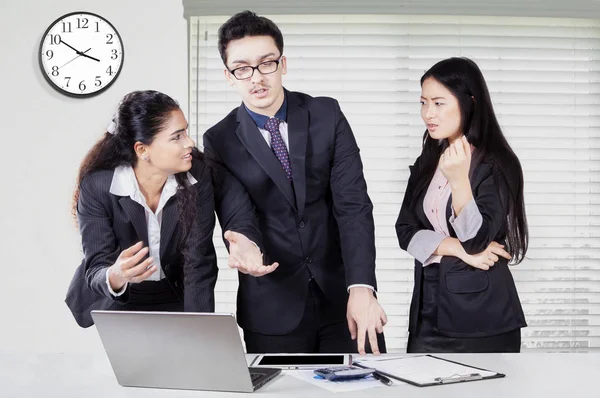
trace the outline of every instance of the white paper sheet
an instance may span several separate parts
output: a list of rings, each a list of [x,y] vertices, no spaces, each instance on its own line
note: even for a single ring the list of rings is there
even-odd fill
[[[381,387],[390,388],[400,384],[405,384],[392,379],[394,384],[391,386],[387,386],[371,376],[361,379],[355,379],[344,381],[330,381],[319,377],[311,370],[291,370],[286,372],[286,374],[311,384],[325,389],[335,393],[355,391]]]
[[[497,374],[496,372],[479,370],[471,367],[424,355],[422,356],[412,356],[387,360],[385,357],[378,359],[357,360],[353,362],[367,367],[374,368],[381,372],[396,376],[420,384],[426,384],[435,383],[437,378],[448,379],[466,377],[473,374],[477,374],[482,377],[489,377]]]

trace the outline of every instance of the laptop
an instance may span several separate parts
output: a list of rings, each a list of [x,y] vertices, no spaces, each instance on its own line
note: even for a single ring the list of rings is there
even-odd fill
[[[255,369],[248,367],[239,332],[233,314],[173,312],[101,311],[95,310],[91,314],[118,382],[122,386],[237,392],[252,392],[264,385],[280,373],[280,369],[263,368]]]

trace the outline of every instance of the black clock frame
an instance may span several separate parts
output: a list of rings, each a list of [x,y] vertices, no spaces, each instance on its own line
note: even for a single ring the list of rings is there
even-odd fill
[[[38,53],[38,59],[41,72],[45,79],[49,84],[49,85],[61,94],[74,98],[89,98],[100,94],[107,90],[118,78],[123,68],[125,60],[125,48],[120,34],[113,24],[104,17],[94,13],[86,11],[76,11],[65,14],[53,21],[48,27],[44,33],[40,42]],[[76,14],[87,14],[101,19],[107,23],[114,31],[120,41],[122,49],[121,58],[121,65],[115,76],[107,85],[92,93],[80,94],[71,93],[55,85],[55,84],[46,73],[42,61],[42,49],[47,36],[50,30],[61,20]]]

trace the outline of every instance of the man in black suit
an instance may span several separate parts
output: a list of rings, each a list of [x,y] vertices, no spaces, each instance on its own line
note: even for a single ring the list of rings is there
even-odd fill
[[[231,17],[219,30],[219,49],[226,68],[224,72],[227,80],[242,96],[243,104],[204,134],[205,154],[216,161],[223,174],[216,195],[216,208],[228,245],[252,245],[244,236],[228,231],[232,213],[249,196],[255,207],[263,242],[257,242],[267,262],[278,261],[280,266],[241,266],[235,260],[229,265],[239,269],[238,322],[243,329],[247,352],[356,352],[358,343],[358,352],[364,353],[366,336],[374,353],[386,352],[382,332],[387,319],[375,296],[376,282],[373,207],[368,195],[358,148],[351,129],[336,100],[323,97],[316,98],[283,89],[282,77],[286,72],[286,59],[283,55],[283,36],[272,21],[247,11]]]

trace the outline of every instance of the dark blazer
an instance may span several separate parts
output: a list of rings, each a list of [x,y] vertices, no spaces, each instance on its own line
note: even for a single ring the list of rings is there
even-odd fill
[[[204,134],[205,153],[223,167],[227,174],[224,178],[226,186],[217,188],[217,214],[225,232],[231,213],[250,199],[255,207],[262,239],[261,245],[267,263],[279,262],[280,266],[275,272],[259,278],[239,273],[238,307],[238,322],[245,330],[265,334],[288,334],[299,324],[304,311],[308,290],[309,280],[312,276],[333,305],[345,307],[348,299],[347,286],[354,284],[368,284],[376,288],[373,207],[368,195],[358,148],[352,131],[338,104],[334,99],[321,97],[317,98],[286,90],[289,147],[293,184],[288,181],[281,165],[243,106],[238,107]]]
[[[480,337],[498,334],[526,326],[525,319],[513,279],[507,264],[508,260],[502,258],[487,271],[477,269],[452,256],[444,256],[439,266],[439,272],[437,306],[437,328],[441,333],[450,337]],[[475,167],[470,179],[474,199],[483,218],[483,223],[474,238],[461,242],[467,253],[474,254],[483,251],[493,241],[503,244],[506,236],[508,188],[500,182],[499,173],[492,165],[483,163]],[[419,164],[420,158],[410,168],[411,174],[396,226],[396,230],[401,249],[406,250],[413,236],[421,229],[434,230],[423,210],[423,203],[427,188],[414,192],[417,181],[421,178],[422,171]],[[415,259],[414,287],[410,310],[409,333],[415,333],[417,324],[421,292],[422,264]],[[451,217],[451,196],[446,209],[446,221]],[[448,229],[452,237],[457,237],[452,227],[448,222]],[[414,208],[409,207],[412,200],[416,200]]]
[[[93,324],[89,312],[94,309],[105,309],[126,310],[132,302],[136,303],[136,309],[143,309],[143,297],[135,297],[137,288],[146,283],[130,284],[123,295],[116,297],[110,294],[106,282],[106,269],[113,264],[122,251],[140,241],[149,246],[144,208],[130,198],[113,195],[109,191],[115,170],[102,170],[91,173],[81,181],[77,212],[78,220],[81,233],[84,259],[76,271],[68,290],[66,301],[80,327],[87,327]],[[167,281],[182,302],[185,311],[214,312],[214,291],[218,270],[212,236],[215,223],[213,190],[210,170],[206,163],[195,159],[190,172],[198,182],[193,185],[197,193],[197,223],[192,232],[193,238],[188,241],[190,257],[184,264],[178,219],[176,195],[170,198],[163,209],[160,243],[160,259]]]

